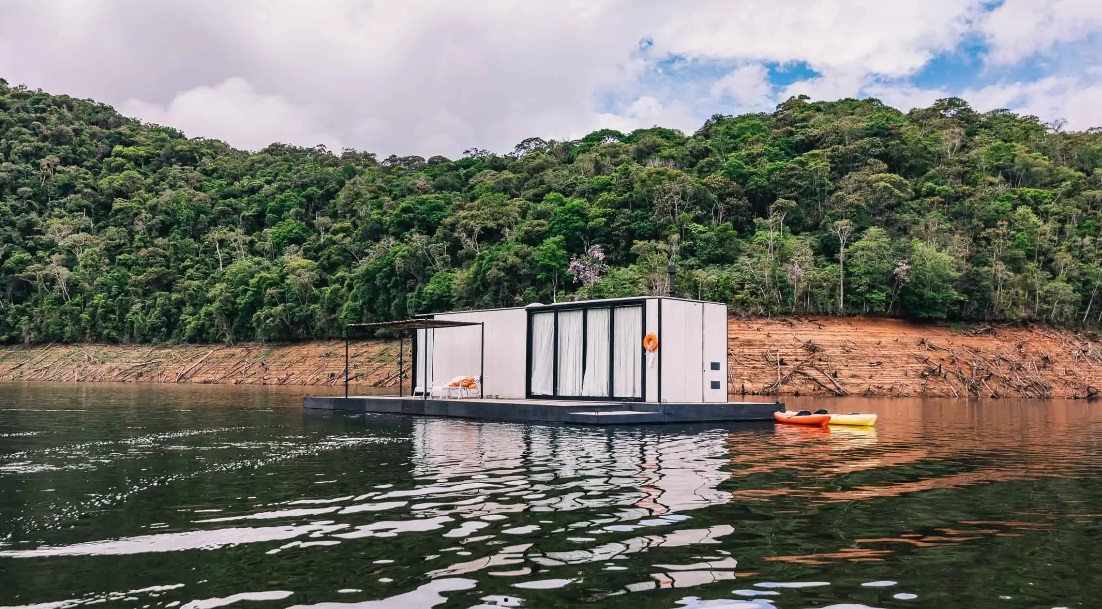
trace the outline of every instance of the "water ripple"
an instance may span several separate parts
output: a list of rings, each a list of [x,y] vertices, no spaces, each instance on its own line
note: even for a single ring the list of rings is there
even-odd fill
[[[1102,534],[1102,481],[1102,410],[1079,404],[981,406],[938,402],[863,403],[845,410],[878,410],[881,425],[875,430],[722,427],[597,429],[385,417],[311,419],[296,409],[240,409],[246,394],[214,410],[171,402],[126,414],[128,426],[114,424],[119,412],[90,406],[68,427],[47,419],[29,426],[24,410],[0,409],[0,572],[13,574],[14,586],[0,587],[0,608],[64,609],[89,604],[199,609],[232,605],[363,608],[579,606],[701,608],[965,606],[991,608],[1071,605],[1091,597],[1091,590],[1070,583],[1090,576],[1102,557],[1092,540]]]

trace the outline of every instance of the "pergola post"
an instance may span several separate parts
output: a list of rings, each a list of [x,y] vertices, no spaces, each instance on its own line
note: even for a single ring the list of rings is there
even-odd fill
[[[344,330],[345,346],[345,355],[344,378],[344,396],[347,400],[348,396],[349,377],[349,342],[348,329],[346,325]]]
[[[403,366],[404,362],[403,358],[404,354],[404,334],[399,330],[399,348],[398,369],[399,397],[404,397],[403,377]]]

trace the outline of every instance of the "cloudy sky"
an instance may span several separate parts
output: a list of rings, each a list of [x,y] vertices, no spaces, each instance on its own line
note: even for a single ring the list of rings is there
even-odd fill
[[[625,129],[661,125],[693,132],[708,116],[770,109],[791,95],[806,94],[816,100],[869,95],[906,110],[952,94],[964,97],[978,109],[1009,108],[1049,120],[1065,118],[1070,128],[1102,127],[1102,0],[0,0],[0,75],[11,83],[108,102],[128,115],[182,129],[189,135],[218,138],[254,150],[274,141],[389,153],[456,156],[471,146],[506,152],[525,137],[573,138],[603,127]]]

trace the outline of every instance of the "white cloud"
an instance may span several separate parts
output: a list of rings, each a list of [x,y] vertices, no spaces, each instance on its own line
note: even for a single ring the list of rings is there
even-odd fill
[[[769,81],[769,70],[760,63],[739,66],[715,82],[711,88],[711,95],[715,98],[729,97],[741,106],[752,109],[756,109],[768,104],[772,97],[773,87]]]
[[[598,116],[598,128],[609,128],[625,132],[640,128],[646,128],[657,126],[681,130],[688,133],[694,132],[701,122],[680,102],[674,102],[668,105],[653,97],[644,96],[637,99],[619,113],[603,113]]]
[[[265,96],[278,97],[284,111],[308,123],[300,128],[301,137],[330,137],[348,145],[384,153],[457,154],[471,146],[506,151],[523,138],[536,135],[559,138],[581,135],[603,120],[594,108],[594,96],[603,88],[634,79],[640,68],[637,46],[648,26],[622,16],[639,12],[626,0],[593,3],[583,0],[500,1],[471,4],[431,0],[404,0],[400,2],[215,0],[167,0],[151,3],[134,0],[66,2],[44,1],[0,4],[0,37],[22,52],[0,58],[0,71],[13,81],[145,110],[181,106],[177,113],[196,106],[196,88],[212,104],[212,91],[224,108],[229,93],[220,89],[229,78],[240,77]],[[222,136],[235,145],[254,146],[252,135],[270,124],[263,114],[242,113]],[[227,128],[224,120],[191,112],[186,130],[206,134]],[[294,142],[305,145],[319,143],[312,139]]]
[[[297,106],[278,95],[262,95],[247,81],[241,78],[231,78],[213,87],[200,87],[178,94],[166,105],[151,104],[140,100],[127,100],[118,108],[122,112],[149,122],[175,127],[194,137],[223,138],[240,147],[257,150],[273,142],[322,144],[335,151],[339,151],[343,145],[336,136],[315,130],[310,126],[318,123],[309,109]]]
[[[878,99],[886,105],[905,111],[915,108],[929,106],[939,99],[951,97],[951,94],[942,89],[936,89],[916,87],[904,84],[875,83],[862,89],[864,94]]]
[[[978,0],[746,0],[736,3],[720,0],[678,3],[679,12],[659,27],[655,40],[657,50],[705,58],[740,58],[748,60],[787,62],[805,62],[818,71],[840,71],[898,77],[912,74],[923,67],[935,54],[953,49],[964,39],[983,2]]]
[[[1046,51],[1058,44],[1073,42],[1084,39],[1089,35],[1102,32],[1102,3],[1097,0],[1006,0],[984,17],[979,29],[990,46],[989,58],[995,63],[1004,64],[1012,63],[1040,52]]]
[[[1012,81],[951,93],[944,89],[920,88],[902,84],[890,84],[880,83],[864,88],[863,93],[881,100],[886,104],[905,111],[918,107],[927,107],[938,99],[954,96],[960,97],[968,102],[975,110],[983,112],[999,109],[1007,109],[1026,115],[1034,115],[1045,121],[1066,119],[1068,129],[1083,130],[1093,127],[1102,127],[1102,84],[1093,84],[1074,77],[1054,76],[1035,81]]]
[[[850,72],[827,72],[820,76],[795,82],[785,87],[781,93],[780,98],[784,99],[800,95],[806,95],[814,100],[832,100],[855,97],[859,96],[862,90],[870,81],[870,77],[865,74]]]
[[[1061,118],[1066,119],[1068,128],[1079,130],[1102,126],[1102,84],[1085,84],[1077,79],[1069,77],[1050,77],[1034,82],[1014,82],[989,86],[964,92],[962,97],[970,102],[976,109],[983,110],[1006,108],[1025,114],[1038,116],[1043,120],[1049,121]]]
[[[962,42],[980,37],[990,42],[992,65],[1084,38],[1098,29],[1100,0],[1007,0],[986,17],[989,0],[494,0],[475,3],[435,0],[372,1],[368,0],[111,0],[37,0],[33,2],[0,1],[0,74],[12,82],[112,103],[143,118],[182,128],[188,134],[222,138],[237,146],[256,148],[278,139],[301,145],[349,146],[385,154],[457,155],[470,146],[505,151],[526,137],[571,138],[608,125],[625,130],[657,124],[692,131],[714,112],[760,110],[797,93],[825,100],[873,93],[889,103],[906,105],[943,96],[941,90],[917,88],[907,82],[940,54],[957,52]],[[1102,76],[1089,61],[1062,90],[1035,83],[1013,103],[1063,114],[1072,122],[1090,124]],[[673,57],[690,66],[728,66],[725,75],[682,85],[675,75],[658,73],[658,67]],[[765,66],[806,65],[821,75],[775,90]],[[654,40],[649,49],[639,50],[642,39]],[[996,89],[975,94],[998,98]]]
[[[1063,93],[1074,87],[1074,79],[1050,77],[1034,82],[1016,82],[1004,83],[971,90],[966,93],[966,98],[978,108],[982,109],[1038,107],[1042,103],[1045,111],[1037,114],[1048,114],[1060,105],[1053,103],[1054,95]]]
[[[1060,115],[1053,115],[1052,118],[1065,118],[1068,122],[1068,127],[1072,129],[1083,130],[1091,128],[1102,128],[1102,84],[1085,87],[1066,92],[1063,97],[1064,103],[1064,112]]]

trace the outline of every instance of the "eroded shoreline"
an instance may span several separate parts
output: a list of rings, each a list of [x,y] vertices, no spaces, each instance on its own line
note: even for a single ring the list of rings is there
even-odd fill
[[[1042,327],[982,326],[962,328],[913,324],[899,320],[848,318],[728,319],[729,386],[732,395],[794,395],[915,397],[1102,398],[1102,342],[1099,337]],[[13,345],[0,347],[0,381],[175,383],[316,386],[343,385],[344,343],[336,340],[288,344],[194,345],[116,345],[82,344]],[[383,341],[357,341],[350,344],[350,385],[397,390],[398,343]]]

